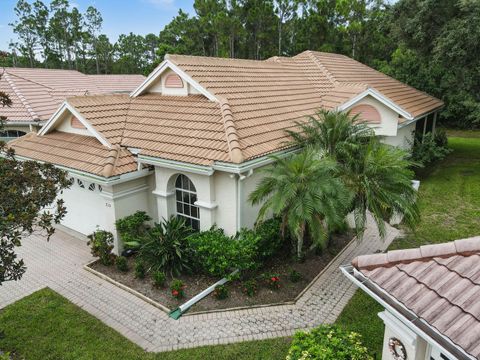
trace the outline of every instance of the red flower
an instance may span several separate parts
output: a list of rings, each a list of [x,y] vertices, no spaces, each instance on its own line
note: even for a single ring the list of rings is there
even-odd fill
[[[172,290],[172,295],[174,296],[178,296],[179,294],[180,293],[176,290]]]
[[[275,282],[279,280],[279,278],[277,277],[273,277],[272,276],[271,281]]]

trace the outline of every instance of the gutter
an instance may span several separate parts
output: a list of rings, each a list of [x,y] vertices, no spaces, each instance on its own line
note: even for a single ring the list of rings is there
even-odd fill
[[[470,359],[475,360],[475,357],[469,354],[463,349],[457,345],[450,339],[419,317],[387,292],[371,281],[355,268],[351,265],[343,265],[339,268],[345,276],[358,287],[360,288],[391,313],[399,320],[403,318],[407,319],[408,323],[401,321],[404,325],[430,343],[437,347],[450,358],[457,359],[459,355],[464,359]],[[446,342],[452,347],[458,351],[457,355],[452,354],[452,352],[448,350],[437,341],[413,323],[418,322],[426,326],[433,331],[434,334]],[[410,316],[413,320],[408,320],[406,316],[401,313],[397,308]]]

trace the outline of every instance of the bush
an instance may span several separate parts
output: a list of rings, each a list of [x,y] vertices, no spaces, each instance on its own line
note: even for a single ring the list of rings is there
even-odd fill
[[[287,360],[306,359],[339,360],[349,360],[353,359],[360,360],[369,360],[373,359],[368,354],[367,348],[362,345],[361,340],[361,336],[357,333],[347,331],[335,325],[323,325],[314,329],[310,332],[297,332],[294,337],[287,356]]]
[[[126,272],[129,270],[127,260],[127,258],[123,256],[120,256],[116,258],[115,263],[117,269],[122,272]]]
[[[301,280],[302,278],[302,274],[297,271],[293,269],[292,268],[289,272],[289,280],[294,283],[295,283]]]
[[[448,140],[445,131],[439,131],[434,135],[431,133],[427,133],[423,138],[419,137],[415,138],[412,149],[412,154],[411,156],[413,160],[425,166],[440,160],[444,159],[451,151],[448,147]]]
[[[149,232],[148,239],[140,248],[138,257],[145,262],[149,268],[148,270],[169,272],[172,275],[178,275],[183,272],[191,270],[190,266],[191,258],[191,251],[188,243],[186,239],[191,233],[191,228],[187,227],[183,219],[172,216],[169,220],[165,220],[160,224],[156,224]]]
[[[118,232],[126,248],[137,249],[145,242],[148,233],[149,227],[146,223],[151,220],[151,217],[147,215],[145,211],[138,211],[133,214],[117,220],[115,224]]]
[[[214,295],[216,299],[222,300],[227,298],[229,294],[228,293],[228,289],[226,285],[220,285],[216,286],[213,292],[213,296]]]
[[[254,232],[259,236],[258,247],[258,253],[260,258],[264,260],[269,258],[276,254],[280,250],[284,243],[285,239],[281,233],[281,219],[277,217],[262,222],[256,225]]]
[[[170,287],[171,292],[173,297],[180,299],[184,297],[184,290],[186,287],[182,281],[177,279],[174,279],[171,284]]]
[[[165,287],[166,280],[166,276],[164,272],[160,271],[155,271],[152,276],[154,283],[156,287]]]
[[[135,272],[135,277],[140,279],[144,279],[146,274],[146,271],[144,262],[139,259],[138,258],[135,262],[135,266],[134,270]]]
[[[234,239],[225,235],[222,229],[214,227],[212,229],[192,235],[188,239],[189,244],[195,253],[195,259],[197,268],[207,274],[214,276],[224,276],[236,269],[241,270],[239,271],[255,268],[258,264],[256,260],[257,258],[256,237],[251,235],[250,233],[244,232]]]
[[[242,290],[247,296],[252,297],[257,293],[258,285],[257,286],[257,281],[253,279],[249,279],[251,280],[244,281],[242,285]]]
[[[113,247],[114,249],[113,242],[114,238],[112,233],[104,230],[98,230],[88,236],[89,242],[88,240],[87,244],[91,249],[91,254],[96,257],[99,257],[102,264],[107,266],[112,265],[114,260],[114,256],[112,253]]]

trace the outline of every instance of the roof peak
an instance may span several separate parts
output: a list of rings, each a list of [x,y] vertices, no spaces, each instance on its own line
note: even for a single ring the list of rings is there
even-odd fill
[[[400,263],[409,263],[415,261],[425,261],[437,257],[448,257],[458,255],[470,255],[476,253],[480,253],[480,236],[470,238],[462,239],[444,243],[426,245],[416,248],[388,251],[387,253],[363,255],[357,257],[352,260],[352,265],[357,269],[362,269],[367,268],[371,269],[379,267],[388,267]]]

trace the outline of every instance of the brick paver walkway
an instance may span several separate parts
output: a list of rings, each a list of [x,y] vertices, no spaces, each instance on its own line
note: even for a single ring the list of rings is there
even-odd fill
[[[283,305],[253,309],[183,316],[177,321],[169,318],[166,313],[108,282],[83,269],[83,265],[92,260],[89,250],[84,242],[59,231],[47,242],[42,237],[34,236],[25,239],[19,253],[24,259],[28,270],[19,282],[9,282],[0,287],[0,308],[47,286],[59,293],[145,349],[151,351],[165,351],[174,349],[277,337],[292,335],[296,330],[310,328],[323,323],[333,322],[356,290],[355,286],[340,273],[339,266],[349,262],[356,256],[385,249],[398,234],[398,230],[388,226],[388,236],[382,241],[373,229],[368,229],[362,242],[353,242],[331,265],[304,294],[295,305]]]

